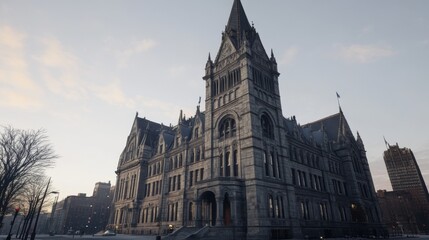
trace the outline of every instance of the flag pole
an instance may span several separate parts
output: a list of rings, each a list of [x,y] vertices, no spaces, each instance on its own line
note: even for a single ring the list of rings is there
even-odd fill
[[[339,98],[340,100],[340,96],[337,91],[336,93],[338,106],[341,112],[341,108],[340,101]]]

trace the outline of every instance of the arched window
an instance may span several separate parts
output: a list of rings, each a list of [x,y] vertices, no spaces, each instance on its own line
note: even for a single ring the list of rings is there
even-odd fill
[[[268,196],[268,203],[269,213],[268,211],[269,217],[273,218],[275,215],[274,208],[274,204],[273,197],[270,193]]]
[[[262,133],[263,137],[271,138],[275,138],[274,137],[273,125],[271,119],[265,114],[264,113],[261,117],[261,121]]]
[[[193,163],[194,161],[194,152],[192,148],[190,151],[191,152],[190,155],[190,162]]]
[[[236,123],[234,119],[229,117],[223,119],[220,124],[219,127],[219,137],[222,138],[227,138],[232,137],[236,135]]]
[[[237,154],[237,150],[234,150],[233,153],[233,176],[236,177],[238,176],[238,163]]]
[[[231,174],[231,165],[230,152],[226,152],[225,155],[225,176],[229,177]]]
[[[196,149],[196,161],[200,161],[200,149],[198,146]]]
[[[198,138],[199,129],[197,126],[194,131],[194,137],[197,138]]]

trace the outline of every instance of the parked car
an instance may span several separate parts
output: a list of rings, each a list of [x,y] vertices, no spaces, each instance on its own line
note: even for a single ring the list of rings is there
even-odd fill
[[[114,236],[117,234],[113,231],[111,230],[107,230],[101,235],[106,236]]]

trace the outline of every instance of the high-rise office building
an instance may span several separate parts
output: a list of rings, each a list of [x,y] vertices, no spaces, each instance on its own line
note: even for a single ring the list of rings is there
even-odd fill
[[[407,148],[400,148],[398,144],[394,145],[389,145],[387,142],[386,145],[388,148],[384,153],[384,159],[388,173],[391,183],[393,191],[407,191],[411,193],[414,199],[422,203],[426,203],[429,201],[429,197],[428,190],[414,155],[411,149]]]
[[[392,145],[385,142],[387,149],[384,153],[384,159],[393,190],[392,192],[385,192],[385,194],[379,195],[379,200],[384,217],[384,222],[391,233],[399,228],[403,231],[409,233],[427,233],[429,230],[429,197],[428,190],[415,157],[411,149],[407,148],[400,148],[398,144]],[[397,208],[393,202],[402,202],[406,200],[409,202],[409,206],[402,203],[402,208]],[[390,198],[397,196],[397,199],[392,199],[388,201],[390,195]],[[403,215],[404,209],[406,214]]]

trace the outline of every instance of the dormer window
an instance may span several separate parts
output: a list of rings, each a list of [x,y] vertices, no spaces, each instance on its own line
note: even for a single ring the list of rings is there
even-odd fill
[[[159,149],[159,153],[163,153],[163,144],[160,144]]]

